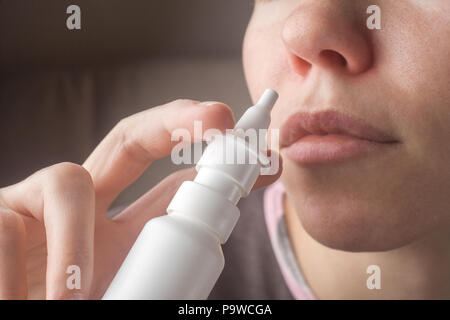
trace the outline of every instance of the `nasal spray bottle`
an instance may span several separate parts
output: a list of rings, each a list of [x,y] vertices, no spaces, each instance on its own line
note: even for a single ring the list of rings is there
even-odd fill
[[[240,198],[247,196],[260,174],[261,167],[270,166],[270,161],[258,148],[256,144],[249,143],[241,133],[250,129],[267,129],[270,121],[270,112],[279,95],[274,90],[267,89],[257,104],[249,108],[237,123],[232,133],[216,136],[208,145],[196,167],[198,173],[194,180],[183,182],[168,206],[166,215],[152,219],[145,225],[138,238],[103,297],[108,300],[115,299],[207,299],[224,267],[224,258],[221,245],[227,241],[240,215],[239,209],[235,206]],[[223,152],[253,155],[256,161],[249,161],[230,163],[224,160],[227,156]]]

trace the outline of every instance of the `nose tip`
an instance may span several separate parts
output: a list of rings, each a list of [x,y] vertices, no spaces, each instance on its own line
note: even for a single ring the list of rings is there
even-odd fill
[[[350,74],[359,74],[369,69],[372,64],[372,51],[367,32],[364,27],[356,25],[354,17],[350,16],[347,10],[339,10],[334,7],[327,8],[311,5],[307,7],[304,6],[295,10],[287,19],[282,31],[282,37],[286,47],[290,64],[294,71],[304,76],[314,67]]]

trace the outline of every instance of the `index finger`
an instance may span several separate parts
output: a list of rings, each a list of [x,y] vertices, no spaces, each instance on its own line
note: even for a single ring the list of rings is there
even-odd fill
[[[194,124],[196,120],[202,121],[203,130],[214,128],[223,131],[234,126],[234,119],[231,110],[227,105],[217,102],[209,102],[201,103],[191,100],[176,100],[165,105],[157,107],[138,113],[119,122],[96,148],[83,165],[90,173],[93,180],[96,197],[96,207],[106,210],[119,193],[137,179],[154,160],[168,155],[179,141],[171,141],[171,133],[176,129],[184,128],[189,132],[193,142],[201,141],[201,137],[197,137],[194,133]]]

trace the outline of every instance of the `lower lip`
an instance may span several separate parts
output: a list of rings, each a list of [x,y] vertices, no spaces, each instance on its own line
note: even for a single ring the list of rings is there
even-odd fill
[[[328,135],[309,135],[300,139],[285,149],[286,155],[292,160],[300,164],[318,164],[343,161],[359,157],[363,157],[373,153],[379,153],[387,151],[387,150],[397,143],[383,143],[360,139],[351,136],[332,134]]]

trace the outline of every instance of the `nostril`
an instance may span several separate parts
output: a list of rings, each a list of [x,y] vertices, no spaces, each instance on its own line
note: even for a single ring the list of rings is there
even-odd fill
[[[346,67],[347,65],[347,61],[344,56],[337,52],[332,50],[324,50],[319,54],[321,62],[322,61],[329,66],[335,65]]]
[[[312,66],[312,64],[305,60],[292,53],[288,53],[288,56],[290,64],[294,71],[302,76],[306,76],[308,72]]]

